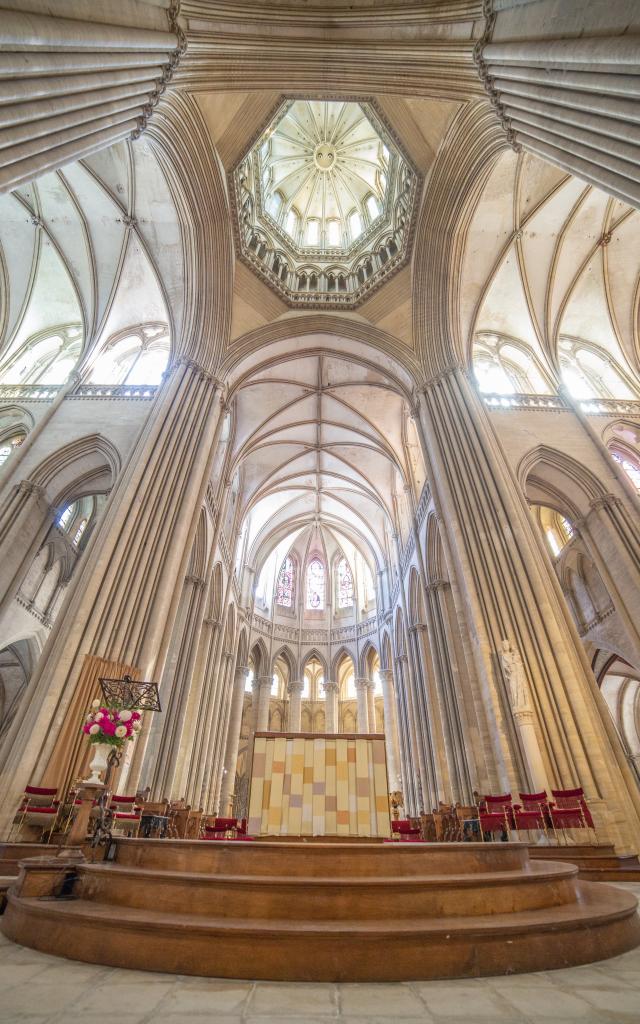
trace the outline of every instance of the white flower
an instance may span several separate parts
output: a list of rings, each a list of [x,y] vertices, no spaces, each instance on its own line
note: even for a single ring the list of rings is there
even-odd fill
[[[127,735],[127,730],[125,725],[121,725],[116,727],[115,732],[115,737],[121,738]]]
[[[93,701],[91,706],[96,709],[100,707],[100,700],[97,699]]]
[[[90,726],[89,733],[91,735],[95,735],[99,733],[100,731],[100,727],[98,724],[94,723],[94,724]]]
[[[86,717],[86,723],[88,724],[94,721],[94,715],[89,713]]]
[[[132,712],[129,710],[123,710],[118,712],[119,721],[127,723],[132,717]]]

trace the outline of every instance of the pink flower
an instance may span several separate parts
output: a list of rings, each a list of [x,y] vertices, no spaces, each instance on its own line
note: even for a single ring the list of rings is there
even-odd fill
[[[116,730],[115,723],[108,719],[103,719],[101,726],[102,731],[106,735],[114,735]]]

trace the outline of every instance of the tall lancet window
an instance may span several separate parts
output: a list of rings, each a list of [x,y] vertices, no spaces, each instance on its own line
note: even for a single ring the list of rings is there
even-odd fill
[[[276,603],[282,607],[293,608],[294,581],[295,571],[294,563],[291,557],[287,556],[284,560],[279,573],[276,588]]]
[[[337,568],[337,603],[339,609],[349,608],[353,606],[354,591],[353,578],[350,566],[346,559],[343,556],[338,563]]]
[[[307,590],[306,607],[310,610],[322,610],[325,605],[325,568],[323,562],[318,558],[314,558],[309,563],[307,569]]]

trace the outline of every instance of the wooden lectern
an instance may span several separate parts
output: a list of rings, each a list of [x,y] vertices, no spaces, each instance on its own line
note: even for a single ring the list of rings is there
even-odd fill
[[[390,818],[384,735],[377,734],[317,734],[256,732],[254,739],[248,830],[253,835],[303,836],[386,837],[390,836]]]

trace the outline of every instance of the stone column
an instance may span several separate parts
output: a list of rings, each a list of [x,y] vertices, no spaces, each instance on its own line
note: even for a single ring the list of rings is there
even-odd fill
[[[197,651],[197,642],[204,612],[204,594],[205,580],[190,573],[185,579],[183,595],[183,610],[184,618],[176,641],[175,662],[169,665],[161,690],[164,714],[154,716],[153,726],[157,723],[162,726],[156,750],[147,752],[147,760],[153,760],[151,780],[147,780],[151,786],[152,799],[160,799],[166,796],[171,799],[179,799],[186,795],[177,789],[182,777],[177,770],[184,725],[191,685],[193,667]]]
[[[288,731],[293,732],[301,732],[301,726],[302,694],[304,687],[304,680],[296,680],[289,682],[287,690],[289,697],[289,714]]]
[[[272,676],[264,676],[259,678],[259,693],[256,724],[256,732],[268,731],[269,727],[269,711],[272,682]]]
[[[357,727],[358,733],[367,734],[369,731],[368,689],[368,679],[364,678],[359,678],[355,680],[355,685],[357,696]]]
[[[254,675],[252,682],[251,727],[254,733],[258,727],[258,720],[260,696],[260,678]]]
[[[73,580],[48,640],[46,657],[41,658],[24,699],[20,718],[12,723],[0,748],[0,836],[10,824],[19,798],[30,778],[36,782],[47,761],[73,697],[86,652],[139,667],[143,679],[157,679],[163,669],[181,594],[174,581],[184,577],[215,450],[215,430],[220,411],[217,380],[191,362],[177,361],[159,392],[153,410],[112,490],[104,513],[84,552],[83,572]]]
[[[420,407],[420,432],[437,503],[449,533],[455,574],[464,597],[466,627],[474,638],[472,650],[478,681],[491,723],[490,736],[494,759],[503,761],[508,787],[517,793],[527,779],[518,742],[510,704],[500,675],[499,654],[502,640],[507,636],[521,656],[545,775],[554,788],[583,786],[601,840],[615,843],[620,853],[636,848],[640,842],[640,797],[610,717],[601,713],[595,680],[550,561],[543,554],[543,540],[535,530],[525,499],[505,459],[481,400],[464,370],[452,368],[437,375],[423,391]]]
[[[0,157],[0,192],[10,190],[60,166],[86,156],[144,129],[160,95],[164,92],[186,46],[174,3],[167,12],[153,4],[140,5],[124,0],[114,7],[118,24],[108,24],[96,19],[59,17],[22,10],[22,3],[5,0],[0,36],[3,61],[0,70],[1,87],[9,92],[3,109],[6,141]]]
[[[377,729],[375,707],[375,685],[372,680],[368,680],[367,691],[367,706],[369,729],[370,732],[375,733]]]
[[[400,763],[397,718],[395,698],[393,683],[393,672],[388,669],[380,669],[384,708],[385,741],[389,791],[402,791],[402,780],[400,772]]]
[[[508,640],[502,640],[500,658],[508,696],[514,720],[519,733],[525,763],[533,792],[540,792],[544,790],[550,795],[550,788],[534,724],[534,712],[531,704],[529,688],[521,657]]]
[[[636,36],[620,31],[623,4],[613,5],[610,21],[606,5],[580,4],[577,18],[574,4],[559,5],[551,0],[525,4],[520,0],[499,0],[485,22],[485,32],[475,51],[477,67],[510,143],[516,148],[523,148],[601,188],[625,202],[640,206],[640,131],[631,97],[637,96],[639,67]],[[637,3],[628,0],[627,25],[637,13]]]
[[[246,681],[250,669],[246,666],[240,666],[236,668],[231,701],[226,748],[220,796],[220,811],[223,816],[231,812],[231,804],[234,788],[242,719]]]
[[[338,703],[339,693],[339,684],[334,681],[325,681],[323,685],[325,696],[325,732],[334,734],[339,732],[339,707]]]

